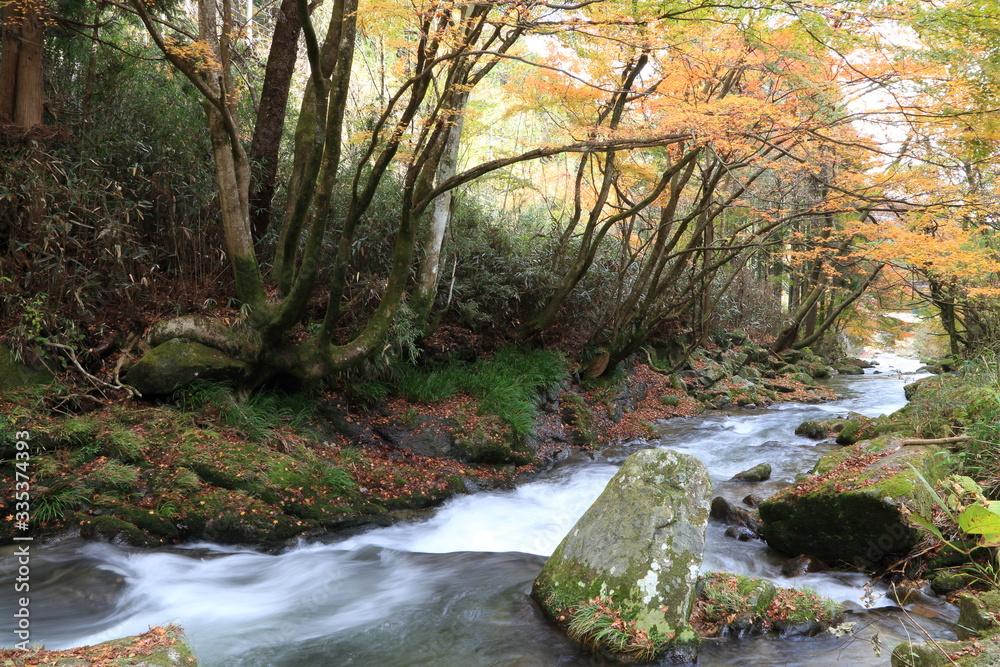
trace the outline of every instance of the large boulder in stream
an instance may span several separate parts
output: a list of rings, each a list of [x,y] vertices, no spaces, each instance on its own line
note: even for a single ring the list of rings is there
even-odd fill
[[[566,630],[568,636],[590,650],[621,662],[645,662],[667,659],[679,662],[695,660],[700,639],[688,623],[704,549],[712,486],[704,465],[694,457],[663,449],[647,449],[631,455],[598,498],[559,545],[535,581],[532,594],[549,617]]]
[[[827,562],[846,562],[862,569],[870,568],[888,556],[905,553],[919,541],[921,533],[907,518],[912,512],[928,518],[935,503],[932,492],[924,481],[932,485],[948,472],[942,464],[943,451],[937,447],[903,446],[902,441],[881,438],[836,450],[822,457],[809,475],[760,504],[759,511],[763,524],[762,533],[769,545],[790,556],[809,555]]]

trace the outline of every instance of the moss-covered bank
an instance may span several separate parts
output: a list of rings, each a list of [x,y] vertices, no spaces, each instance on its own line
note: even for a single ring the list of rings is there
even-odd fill
[[[34,648],[23,650],[0,649],[0,665],[45,665],[51,667],[92,667],[98,665],[102,667],[197,667],[197,660],[185,641],[182,629],[173,625],[165,627],[153,627],[148,631],[139,635],[117,639],[86,647],[55,651]]]

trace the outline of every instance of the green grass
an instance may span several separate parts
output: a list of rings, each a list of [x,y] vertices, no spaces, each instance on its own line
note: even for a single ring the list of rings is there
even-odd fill
[[[537,398],[539,390],[549,389],[565,379],[567,372],[565,361],[558,353],[546,350],[522,350],[508,346],[501,348],[493,358],[479,360],[472,364],[455,363],[428,368],[409,365],[400,366],[395,391],[407,400],[417,402],[435,402],[447,399],[460,392],[464,392],[479,400],[479,412],[495,415],[512,429],[515,435],[523,437],[531,432],[537,412]]]
[[[637,628],[633,621],[625,620],[610,600],[595,598],[573,611],[567,629],[567,635],[583,645],[601,652],[605,652],[624,657],[626,661],[644,663],[653,660],[666,646],[667,642],[657,634],[651,635]]]
[[[316,413],[316,402],[309,394],[262,390],[241,397],[230,384],[218,382],[197,382],[189,386],[179,396],[182,408],[187,411],[216,410],[223,422],[241,431],[253,440],[261,440],[269,435],[273,429],[283,426],[299,427]]]
[[[34,523],[43,523],[64,518],[78,507],[85,500],[85,493],[78,487],[62,481],[45,490],[40,492],[32,500],[32,518]]]

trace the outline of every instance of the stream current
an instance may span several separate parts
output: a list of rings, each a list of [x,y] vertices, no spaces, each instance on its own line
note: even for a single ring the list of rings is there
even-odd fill
[[[765,409],[718,412],[662,423],[657,440],[609,448],[596,460],[580,457],[564,461],[534,481],[512,490],[455,497],[424,521],[397,525],[330,542],[304,542],[276,556],[204,543],[183,548],[140,550],[70,539],[32,548],[31,596],[32,642],[60,649],[143,632],[151,625],[182,624],[203,667],[294,666],[434,667],[597,665],[604,661],[581,653],[544,620],[526,594],[548,556],[629,454],[644,446],[668,447],[700,457],[712,475],[715,493],[736,503],[750,492],[765,497],[791,481],[835,445],[818,443],[792,433],[801,421],[826,419],[853,411],[875,417],[904,406],[903,385],[914,380],[915,361],[882,354],[875,373],[830,381],[843,398],[819,405],[781,404]],[[781,575],[783,558],[758,541],[740,542],[722,535],[725,527],[710,523],[703,570],[723,570],[768,578],[783,586],[806,586],[856,609],[848,617],[854,632],[840,637],[827,633],[811,638],[710,639],[703,642],[699,665],[887,665],[892,645],[907,639],[954,639],[955,609],[939,599],[927,598],[901,609],[876,587],[864,603],[866,577],[862,573],[824,572],[789,578]],[[13,583],[17,565],[8,547],[0,567],[0,644],[12,645]],[[773,478],[761,485],[729,481],[734,474],[762,461],[772,464]]]

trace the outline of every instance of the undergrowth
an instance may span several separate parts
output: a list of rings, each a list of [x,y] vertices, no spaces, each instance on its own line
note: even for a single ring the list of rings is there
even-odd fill
[[[315,414],[317,407],[315,399],[305,393],[287,393],[274,390],[262,390],[244,394],[236,390],[231,384],[220,382],[195,381],[177,396],[183,410],[194,412],[202,411],[216,414],[226,424],[241,431],[251,440],[262,440],[270,435],[274,429],[284,426],[299,427]]]
[[[459,362],[430,366],[418,366],[411,364],[398,364],[393,371],[394,379],[351,385],[350,391],[355,399],[369,405],[394,394],[413,402],[430,403],[442,401],[462,392],[478,399],[480,413],[493,414],[510,427],[515,435],[524,436],[531,432],[537,410],[536,399],[540,389],[547,390],[567,378],[566,363],[559,353],[549,350],[523,350],[512,347],[502,347],[493,358],[479,360],[471,364]]]

